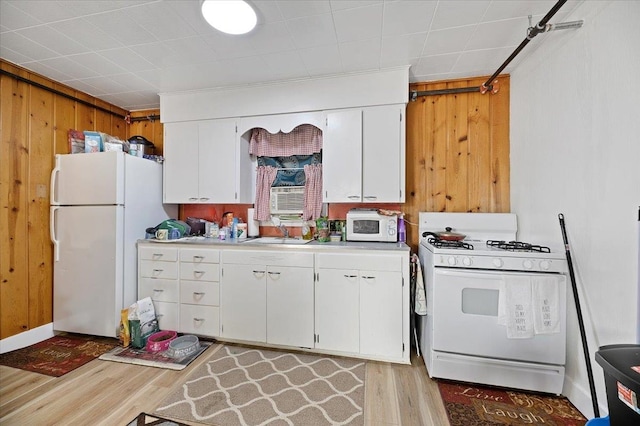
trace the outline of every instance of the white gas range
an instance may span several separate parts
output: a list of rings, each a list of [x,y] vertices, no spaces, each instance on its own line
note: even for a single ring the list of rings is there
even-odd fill
[[[564,252],[557,249],[516,241],[517,221],[515,214],[491,213],[419,213],[419,229],[420,235],[419,256],[423,271],[427,305],[427,314],[420,317],[420,346],[429,375],[433,377],[558,394],[562,393],[566,347],[566,285],[568,268]],[[448,227],[453,234],[462,234],[466,237],[460,241],[443,240],[423,233],[443,233]]]

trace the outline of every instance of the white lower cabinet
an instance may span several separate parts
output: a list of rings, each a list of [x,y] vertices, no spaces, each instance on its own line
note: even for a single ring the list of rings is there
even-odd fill
[[[403,301],[408,293],[404,287],[403,270],[408,260],[408,254],[390,255],[367,254],[366,256],[353,254],[329,254],[321,253],[316,255],[316,265],[318,276],[315,292],[316,296],[315,318],[316,324],[316,348],[356,353],[381,359],[390,359],[399,360],[405,357],[405,326],[404,316],[408,314],[408,305]]]
[[[179,332],[207,336],[219,336],[220,332],[219,306],[220,296],[219,290],[220,270],[220,253],[218,249],[202,248],[180,248],[180,323]]]
[[[139,245],[139,297],[152,297],[161,328],[185,333],[236,341],[307,349],[322,352],[409,364],[409,251],[351,250],[297,250],[275,248],[256,250],[239,247],[190,247],[185,244],[171,246],[142,241]]]
[[[178,248],[161,246],[157,245],[147,245],[139,247],[138,252],[138,300],[149,296],[153,302],[160,329],[165,330],[177,330],[179,325],[179,311],[178,256]]]
[[[313,347],[313,286],[314,282],[313,261],[313,253],[302,253],[275,251],[230,251],[224,251],[222,256],[223,270],[221,281],[221,336],[225,338],[301,347]]]

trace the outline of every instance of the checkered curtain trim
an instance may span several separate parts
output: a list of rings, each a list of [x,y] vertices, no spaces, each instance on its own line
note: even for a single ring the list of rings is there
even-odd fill
[[[303,213],[303,220],[315,219],[320,218],[322,206],[322,164],[317,164],[313,165],[304,165],[305,180],[304,206]]]
[[[271,220],[270,207],[270,189],[277,175],[277,169],[270,166],[258,166],[257,169],[256,195],[255,204],[255,220],[266,221]]]
[[[272,157],[299,155],[310,155],[321,151],[323,139],[321,130],[312,125],[305,124],[297,127],[289,133],[284,133],[280,132],[273,134],[261,128],[254,128],[252,132],[249,147],[250,154]]]

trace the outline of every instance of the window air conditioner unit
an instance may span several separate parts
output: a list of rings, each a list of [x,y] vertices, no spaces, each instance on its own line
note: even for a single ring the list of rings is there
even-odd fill
[[[304,206],[304,186],[284,186],[280,187],[271,187],[270,198],[270,214],[302,214]]]

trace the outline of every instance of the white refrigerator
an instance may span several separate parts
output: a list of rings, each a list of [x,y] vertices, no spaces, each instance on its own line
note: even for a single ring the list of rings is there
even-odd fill
[[[121,310],[137,301],[137,239],[145,239],[145,230],[169,218],[176,218],[178,211],[176,205],[162,205],[162,165],[154,161],[113,151],[96,153],[56,155],[55,164],[51,177],[51,190],[50,227],[54,256],[53,279],[53,330],[112,337],[118,336]]]

